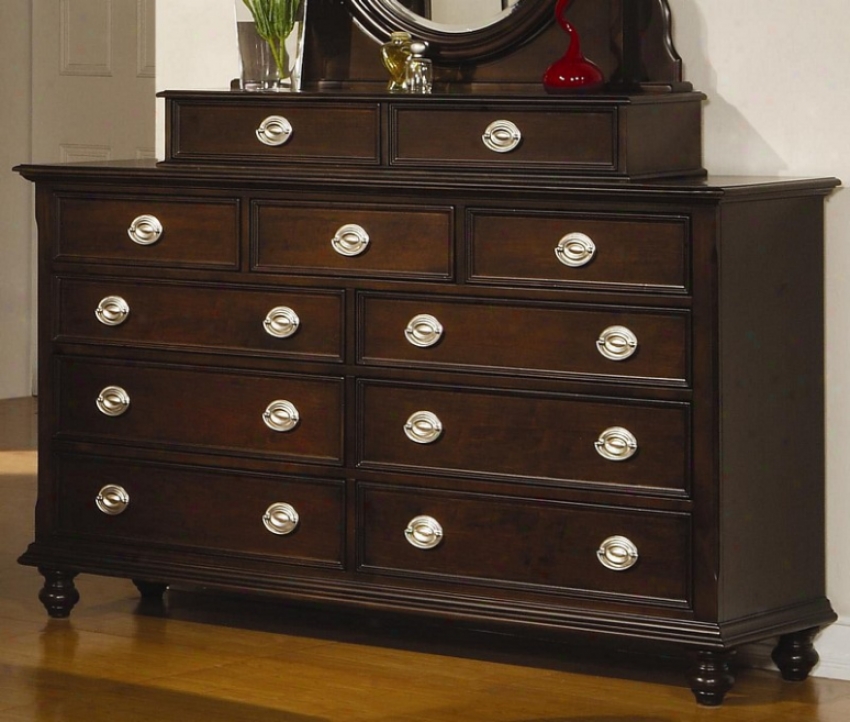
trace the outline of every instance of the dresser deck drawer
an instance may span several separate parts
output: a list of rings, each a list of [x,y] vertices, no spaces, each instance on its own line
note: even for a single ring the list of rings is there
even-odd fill
[[[444,107],[400,105],[391,107],[393,137],[391,162],[398,165],[443,166],[448,163],[463,167],[509,168],[513,166],[556,167],[562,172],[577,170],[614,171],[617,163],[616,143],[618,116],[616,108],[564,109],[539,103],[535,107],[474,104]]]
[[[62,194],[58,198],[58,233],[55,253],[56,259],[85,262],[129,263],[137,265],[235,269],[239,267],[239,201],[235,199],[219,199],[169,198],[146,196],[131,198],[122,197]]]
[[[165,546],[200,550],[209,553],[267,556],[292,564],[342,568],[344,556],[344,483],[328,480],[312,480],[289,477],[271,478],[232,472],[190,470],[177,467],[148,466],[124,461],[70,457],[59,460],[63,483],[59,491],[56,528],[59,534],[110,541],[142,543],[147,547]]]
[[[471,239],[470,281],[495,285],[592,288],[685,293],[690,287],[688,219],[683,217],[613,216],[536,212],[503,212],[488,210],[469,210],[468,217]]]
[[[604,380],[683,385],[689,382],[689,318],[686,313],[594,309],[578,306],[521,304],[517,303],[398,298],[363,294],[360,301],[360,363],[372,365],[407,365],[487,371],[518,372],[534,375],[558,375]]]
[[[554,484],[579,487],[628,488],[636,493],[684,496],[689,489],[690,445],[690,411],[686,404],[609,401],[590,397],[550,396],[457,388],[404,385],[362,381],[359,386],[358,415],[360,466],[365,468],[422,470],[442,474],[541,480]]]
[[[297,102],[290,103],[277,99],[267,102],[259,96],[247,102],[211,102],[171,101],[170,121],[172,129],[167,154],[167,161],[249,161],[253,163],[323,163],[363,165],[378,165],[380,161],[380,115],[378,103],[366,102],[359,103]]]
[[[59,421],[57,429],[60,437],[213,453],[243,453],[292,459],[297,461],[339,464],[342,459],[342,426],[343,384],[341,379],[322,377],[256,375],[248,372],[223,372],[206,369],[104,362],[81,358],[63,357],[57,363]]]
[[[80,280],[73,278],[57,279],[59,304],[57,340],[122,345],[235,352],[335,361],[343,360],[343,292],[333,291],[324,292],[289,289],[262,291],[214,286],[127,281],[115,279]]]
[[[445,280],[452,277],[454,210],[450,207],[361,206],[288,204],[257,200],[253,205],[253,221],[256,247],[254,269],[262,271],[338,276],[358,276]]]
[[[390,487],[361,483],[358,489],[358,570],[402,576],[615,599],[622,596],[643,602],[690,605],[690,519],[687,514],[610,508],[468,493],[430,491],[417,488]],[[600,551],[608,564],[626,568],[609,568],[600,561]]]

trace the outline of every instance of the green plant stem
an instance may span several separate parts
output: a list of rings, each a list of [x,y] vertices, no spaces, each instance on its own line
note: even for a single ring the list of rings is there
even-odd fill
[[[285,41],[294,28],[296,15],[302,0],[242,0],[251,13],[254,19],[258,35],[267,42],[281,77],[285,76],[288,70],[286,59]]]

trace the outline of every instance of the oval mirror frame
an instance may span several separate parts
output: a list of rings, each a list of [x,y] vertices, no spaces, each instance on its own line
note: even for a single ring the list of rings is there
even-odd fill
[[[455,63],[474,62],[495,57],[517,49],[535,36],[554,20],[554,0],[522,0],[515,5],[513,11],[497,18],[493,23],[465,32],[435,30],[431,27],[416,22],[415,17],[387,0],[346,0],[353,17],[368,33],[382,42],[388,39],[391,32],[403,30],[409,32],[415,39],[428,41],[429,45],[429,56],[438,62]]]

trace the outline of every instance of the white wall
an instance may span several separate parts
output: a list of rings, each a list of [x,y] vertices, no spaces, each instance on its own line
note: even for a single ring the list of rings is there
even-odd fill
[[[709,96],[705,109],[705,163],[713,174],[838,176],[850,184],[850,144],[847,127],[850,110],[847,55],[850,21],[850,4],[843,0],[820,0],[816,3],[784,0],[669,0],[675,21],[675,43],[685,62],[686,77]],[[850,542],[850,486],[846,478],[850,459],[850,375],[850,192],[841,190],[829,200],[827,208],[827,275],[828,592],[842,621],[826,630],[817,644],[823,660],[816,673],[850,679],[850,566],[842,563]],[[224,88],[238,72],[231,20],[232,0],[168,0],[157,7],[157,88]]]
[[[32,320],[33,316],[32,291],[32,193],[30,184],[11,171],[12,166],[30,161],[30,107],[31,103],[30,46],[30,0],[2,0],[0,7],[0,87],[3,91],[3,100],[0,104],[0,232],[0,320],[0,399],[29,396],[32,392]]]

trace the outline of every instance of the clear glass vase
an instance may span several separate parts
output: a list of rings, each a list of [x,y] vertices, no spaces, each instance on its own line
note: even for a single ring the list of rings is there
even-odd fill
[[[275,0],[279,2],[290,2],[294,7],[294,24],[292,30],[282,43],[275,42],[273,46],[257,32],[257,22],[243,0],[234,0],[237,39],[240,59],[240,87],[245,90],[254,91],[270,90],[275,91],[299,91],[301,87],[301,78],[304,44],[304,35],[307,0]]]

